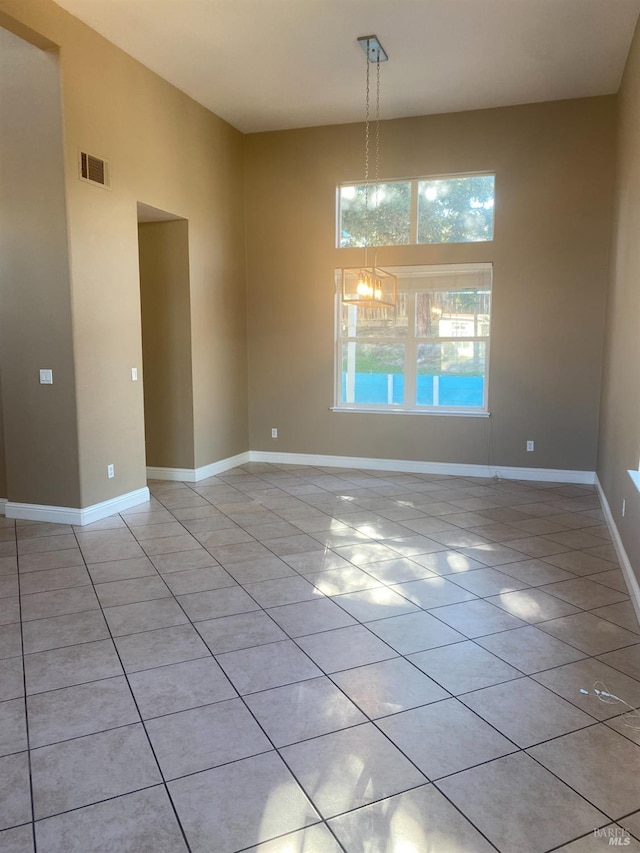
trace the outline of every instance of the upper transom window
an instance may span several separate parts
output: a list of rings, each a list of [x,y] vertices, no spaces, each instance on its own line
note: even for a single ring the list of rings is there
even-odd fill
[[[492,173],[415,179],[382,183],[377,185],[351,184],[339,186],[338,225],[338,247],[381,246],[393,245],[480,242],[493,240],[494,217],[495,177]]]

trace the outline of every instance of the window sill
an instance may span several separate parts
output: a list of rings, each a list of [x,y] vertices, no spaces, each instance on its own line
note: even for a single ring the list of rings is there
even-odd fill
[[[438,409],[418,410],[366,407],[332,406],[330,411],[340,413],[370,413],[389,415],[415,415],[422,416],[482,418],[490,418],[490,412],[452,409]]]

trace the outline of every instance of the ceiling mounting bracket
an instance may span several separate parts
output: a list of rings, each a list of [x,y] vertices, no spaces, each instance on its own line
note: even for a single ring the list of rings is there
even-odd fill
[[[373,63],[384,62],[388,60],[388,56],[378,39],[376,35],[367,35],[369,36],[358,37],[357,41],[367,56],[369,62]]]

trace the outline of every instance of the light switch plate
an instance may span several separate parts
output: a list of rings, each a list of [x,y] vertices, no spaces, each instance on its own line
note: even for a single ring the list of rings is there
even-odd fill
[[[53,384],[53,371],[50,369],[40,369],[39,373],[40,377],[40,384],[45,384],[49,385]]]
[[[131,370],[131,380],[133,381],[137,381],[138,379],[138,371],[137,367],[132,367]]]

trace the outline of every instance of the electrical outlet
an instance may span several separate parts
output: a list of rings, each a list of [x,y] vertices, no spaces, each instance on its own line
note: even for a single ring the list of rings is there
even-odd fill
[[[277,439],[278,437],[278,429],[276,428],[272,428],[271,431],[271,435],[272,439]]]
[[[113,464],[109,464],[107,467],[107,477],[110,479],[115,477],[115,473],[114,466]]]
[[[534,443],[535,442],[531,440],[527,440],[526,444],[526,448],[527,452],[533,452],[535,447]]]
[[[622,504],[622,517],[626,516],[625,515],[626,507],[626,501],[627,500],[623,499]]]

